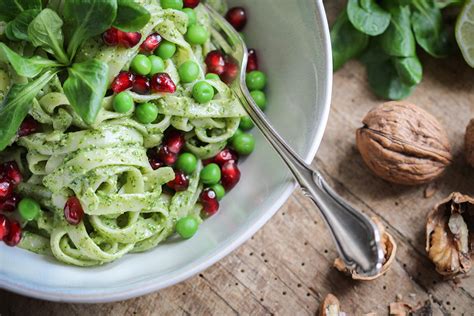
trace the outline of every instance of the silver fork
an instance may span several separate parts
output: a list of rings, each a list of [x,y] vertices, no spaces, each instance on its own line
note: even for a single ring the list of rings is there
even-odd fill
[[[384,257],[380,243],[381,237],[377,227],[368,217],[345,202],[327,183],[318,171],[314,170],[303,161],[282,138],[266,119],[264,114],[254,102],[246,86],[246,70],[248,58],[248,53],[246,45],[235,29],[217,12],[211,7],[206,5],[211,18],[220,32],[213,33],[213,36],[221,37],[228,45],[222,47],[225,52],[230,55],[239,63],[240,71],[238,79],[232,85],[233,90],[243,104],[245,109],[264,136],[271,144],[289,168],[306,196],[312,199],[320,210],[331,232],[339,253],[348,268],[361,275],[372,276],[380,272]]]

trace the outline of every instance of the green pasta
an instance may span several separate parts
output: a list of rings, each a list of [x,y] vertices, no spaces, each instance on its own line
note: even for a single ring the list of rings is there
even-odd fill
[[[36,200],[41,206],[40,215],[31,221],[23,221],[23,235],[19,246],[36,253],[53,256],[61,262],[79,266],[93,266],[111,262],[128,253],[145,251],[155,247],[175,232],[175,224],[181,218],[190,216],[200,223],[202,206],[198,200],[204,186],[200,183],[201,160],[189,179],[187,190],[173,193],[163,191],[162,186],[176,178],[172,167],[151,168],[147,151],[160,147],[167,131],[174,129],[185,133],[186,150],[202,160],[213,157],[226,146],[239,127],[240,119],[247,114],[227,84],[215,79],[205,80],[206,68],[205,57],[209,51],[222,48],[220,43],[212,36],[202,45],[190,45],[185,39],[189,18],[184,12],[160,7],[159,1],[135,1],[143,5],[152,17],[141,31],[142,40],[152,33],[159,33],[163,39],[176,45],[177,51],[173,57],[165,60],[165,71],[176,85],[176,92],[144,94],[129,92],[136,106],[146,103],[154,104],[158,110],[158,118],[149,124],[140,123],[133,111],[122,113],[114,111],[113,103],[115,95],[103,96],[95,121],[90,125],[77,113],[77,107],[64,90],[64,79],[56,74],[33,99],[28,114],[42,126],[41,131],[12,140],[12,145],[1,153],[1,161],[16,160],[25,177],[17,188],[18,193]],[[133,59],[140,51],[140,44],[130,48],[105,45],[100,36],[92,36],[81,45],[73,61],[79,63],[92,59],[105,64],[109,84],[121,71],[128,70]],[[193,83],[182,83],[177,70],[182,63],[192,61],[199,65],[198,81],[207,81],[215,90],[215,98],[207,104],[198,104],[193,97]],[[0,101],[4,100],[12,85],[28,82],[28,78],[20,77],[7,62],[0,61]],[[72,195],[79,200],[85,214],[81,222],[73,226],[64,216],[65,206]],[[9,46],[21,55],[36,54],[46,57],[43,48],[32,48],[30,44],[9,42]],[[215,33],[205,10],[201,5],[195,9],[198,21],[211,34]],[[225,5],[220,1],[212,1],[222,9]]]

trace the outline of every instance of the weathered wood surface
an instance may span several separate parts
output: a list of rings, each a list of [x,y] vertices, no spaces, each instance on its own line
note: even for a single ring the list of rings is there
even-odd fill
[[[447,128],[456,160],[443,177],[436,182],[437,193],[429,199],[423,198],[424,187],[408,188],[389,184],[373,176],[365,166],[354,145],[354,133],[365,113],[381,101],[373,96],[368,89],[364,68],[356,62],[349,63],[334,77],[333,107],[324,141],[314,162],[328,174],[342,195],[369,214],[379,216],[397,241],[399,248],[396,261],[389,272],[378,280],[365,283],[350,280],[332,268],[336,253],[322,220],[309,201],[298,190],[273,219],[250,240],[233,253],[201,274],[185,282],[160,292],[139,298],[112,304],[88,305],[43,302],[0,291],[0,315],[177,315],[186,314],[201,315],[262,314],[299,315],[314,314],[325,295],[330,292],[339,297],[345,311],[353,315],[375,312],[379,315],[387,315],[389,304],[401,296],[406,301],[413,304],[431,299],[435,315],[474,315],[474,277],[462,279],[460,284],[443,280],[434,270],[425,253],[424,225],[427,212],[438,201],[454,190],[474,195],[474,170],[468,167],[463,158],[463,138],[465,126],[473,115],[474,103],[474,70],[468,68],[459,56],[445,60],[437,60],[424,56],[425,74],[423,82],[409,100],[434,114]],[[344,1],[327,0],[326,4],[329,17],[333,20]]]

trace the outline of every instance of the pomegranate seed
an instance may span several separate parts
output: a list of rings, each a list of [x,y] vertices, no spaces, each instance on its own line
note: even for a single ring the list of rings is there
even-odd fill
[[[200,0],[184,0],[184,8],[194,8],[198,6],[200,2]]]
[[[140,48],[141,51],[144,52],[152,53],[153,52],[157,49],[160,44],[162,40],[162,38],[158,33],[154,33],[150,35],[149,35],[141,45]]]
[[[11,182],[14,186],[20,183],[22,179],[22,176],[17,164],[15,161],[11,161],[4,164],[4,174]]]
[[[156,170],[160,168],[165,166],[163,162],[162,162],[157,158],[150,158],[149,161],[150,165],[154,171],[155,170]]]
[[[39,131],[40,126],[38,122],[31,117],[29,116],[24,119],[24,120],[21,125],[18,132],[18,136],[21,137],[30,135]]]
[[[218,212],[219,207],[219,203],[217,199],[217,197],[215,193],[212,189],[208,188],[201,193],[200,197],[200,201],[203,206],[203,210],[206,215],[211,216]]]
[[[230,57],[226,57],[226,60],[223,74],[220,76],[223,81],[227,84],[231,84],[237,77],[239,72],[239,68],[236,61],[232,58]]]
[[[189,180],[187,176],[181,171],[177,170],[179,171],[175,171],[175,179],[167,183],[167,186],[177,192],[186,191],[189,185]]]
[[[151,82],[151,87],[154,92],[163,93],[174,93],[176,90],[176,86],[172,79],[171,78],[167,73],[157,73],[152,77]]]
[[[3,240],[9,233],[10,228],[10,224],[8,218],[1,214],[0,215],[0,240]]]
[[[237,153],[233,150],[228,148],[225,148],[220,152],[213,158],[213,162],[217,164],[222,167],[226,163],[231,161],[237,163],[239,158]]]
[[[216,50],[209,52],[206,57],[205,62],[207,66],[207,73],[214,73],[218,75],[222,75],[224,73],[225,69],[225,60],[224,55],[221,51],[217,50]]]
[[[1,180],[0,185],[0,200],[4,200],[5,199],[11,195],[13,191],[13,185],[5,178]]]
[[[255,49],[249,49],[248,52],[248,62],[246,71],[249,72],[260,69],[259,68],[258,59],[258,57]]]
[[[18,194],[14,193],[13,194],[9,196],[4,200],[0,201],[0,211],[5,212],[13,212],[15,211],[20,200],[20,196]]]
[[[84,214],[84,212],[80,202],[78,198],[74,196],[73,197],[69,197],[69,198],[66,203],[64,209],[64,216],[67,222],[72,225],[77,225],[82,221]]]
[[[120,72],[117,76],[113,81],[111,85],[111,89],[116,93],[119,93],[128,89],[132,87],[135,77],[131,72]]]
[[[175,164],[177,160],[178,156],[176,153],[171,152],[167,146],[162,146],[159,151],[158,154],[159,159],[166,165],[169,166],[171,166]]]
[[[17,245],[20,241],[22,236],[22,229],[19,223],[15,220],[10,220],[9,227],[9,231],[7,235],[3,237],[3,241],[9,246],[13,247]]]
[[[111,46],[117,46],[119,43],[119,37],[118,35],[120,31],[117,29],[113,27],[112,27],[102,34],[102,38],[105,44]]]
[[[234,188],[237,183],[239,182],[241,175],[241,173],[236,163],[232,161],[229,162],[222,166],[221,171],[222,175],[221,182],[227,192]]]
[[[132,91],[142,95],[145,95],[150,93],[150,80],[145,76],[139,75],[135,75],[134,81],[133,82]]]
[[[118,43],[122,46],[129,48],[136,46],[140,41],[142,36],[140,32],[123,32],[119,30],[118,31]]]
[[[232,8],[227,12],[226,17],[227,21],[238,31],[241,31],[245,26],[247,22],[247,17],[245,9],[241,7],[236,7]]]
[[[147,154],[149,158],[149,163],[153,170],[156,170],[166,165],[159,159],[157,150],[156,149],[150,149]]]
[[[172,129],[168,131],[165,137],[164,141],[164,145],[168,148],[171,153],[178,154],[180,153],[185,144],[185,138],[183,133],[177,130]]]

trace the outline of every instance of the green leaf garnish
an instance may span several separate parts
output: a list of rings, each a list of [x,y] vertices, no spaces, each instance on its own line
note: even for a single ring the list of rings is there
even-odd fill
[[[105,63],[94,59],[81,63],[77,63],[68,69],[69,75],[63,86],[65,93],[73,108],[85,122],[90,125],[94,123],[98,113],[102,105],[102,101],[107,91],[108,79],[108,65]]]

